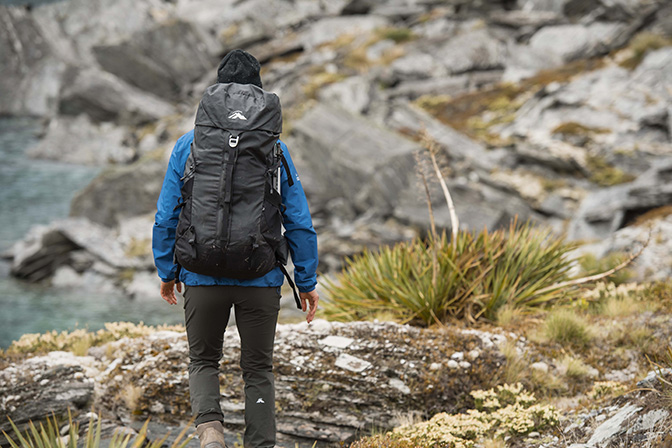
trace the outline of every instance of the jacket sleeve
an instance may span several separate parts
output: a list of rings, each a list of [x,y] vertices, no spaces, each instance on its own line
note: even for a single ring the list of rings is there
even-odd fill
[[[174,260],[175,236],[180,210],[174,210],[181,196],[181,178],[184,172],[185,152],[188,157],[188,149],[191,142],[188,133],[178,140],[172,151],[167,170],[159,198],[157,202],[157,211],[153,228],[152,249],[156,268],[162,281],[167,282],[176,278],[177,265]]]
[[[291,257],[295,268],[294,275],[296,284],[300,292],[309,292],[315,289],[317,282],[316,273],[318,262],[317,236],[312,224],[312,220],[303,188],[285,143],[281,142],[282,150],[290,172],[288,174],[283,166],[281,178],[281,189],[282,201],[286,208],[283,214],[285,232],[289,245]],[[294,184],[289,187],[287,175],[292,177]]]

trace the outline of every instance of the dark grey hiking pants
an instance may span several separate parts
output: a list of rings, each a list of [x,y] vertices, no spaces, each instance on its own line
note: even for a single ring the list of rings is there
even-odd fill
[[[224,418],[220,407],[219,362],[222,356],[223,337],[233,305],[237,327],[241,340],[241,355],[240,364],[245,385],[245,420],[244,447],[273,447],[276,441],[274,376],[272,372],[273,348],[277,319],[279,310],[280,288],[228,286],[187,286],[184,293],[185,303],[185,320],[189,346],[189,387],[193,412],[196,417],[195,425]]]

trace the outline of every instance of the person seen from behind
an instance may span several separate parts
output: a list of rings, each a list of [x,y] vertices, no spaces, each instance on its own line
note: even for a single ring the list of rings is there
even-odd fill
[[[224,57],[218,67],[216,84],[207,88],[199,105],[194,129],[179,138],[173,149],[157,206],[152,242],[155,262],[161,281],[160,296],[171,305],[178,304],[174,290],[181,292],[184,283],[184,310],[189,349],[189,387],[191,403],[201,448],[225,448],[222,410],[220,406],[219,362],[222,356],[223,337],[233,307],[241,343],[240,364],[245,385],[245,447],[274,447],[276,439],[273,348],[287,253],[291,255],[294,266],[294,281],[300,293],[294,297],[310,323],[315,316],[319,299],[316,291],[317,239],[304,192],[286,145],[278,139],[282,124],[278,97],[262,89],[259,61],[243,50],[233,50]],[[280,222],[285,229],[284,238],[280,232]]]

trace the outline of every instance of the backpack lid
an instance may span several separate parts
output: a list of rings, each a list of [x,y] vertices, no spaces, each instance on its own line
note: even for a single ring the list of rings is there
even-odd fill
[[[280,102],[278,96],[251,84],[219,83],[207,88],[200,102],[196,116],[195,125],[214,127],[222,129],[243,131],[256,129],[278,134],[282,132],[282,118]]]

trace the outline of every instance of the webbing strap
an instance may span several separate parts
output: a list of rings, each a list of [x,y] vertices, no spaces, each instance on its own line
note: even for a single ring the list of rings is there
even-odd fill
[[[292,289],[296,304],[298,309],[302,310],[302,308],[299,296],[295,285],[289,274],[284,266],[280,263],[278,263],[278,265],[286,278],[289,284]]]
[[[290,171],[288,163],[285,157],[281,153],[281,160],[286,172],[289,186],[293,186],[294,184],[293,177]]]
[[[227,159],[226,166],[225,194],[224,203],[231,203],[232,192],[233,176],[234,170],[237,160],[240,151],[234,150],[233,153],[233,161]],[[231,151],[227,149],[227,154]]]

